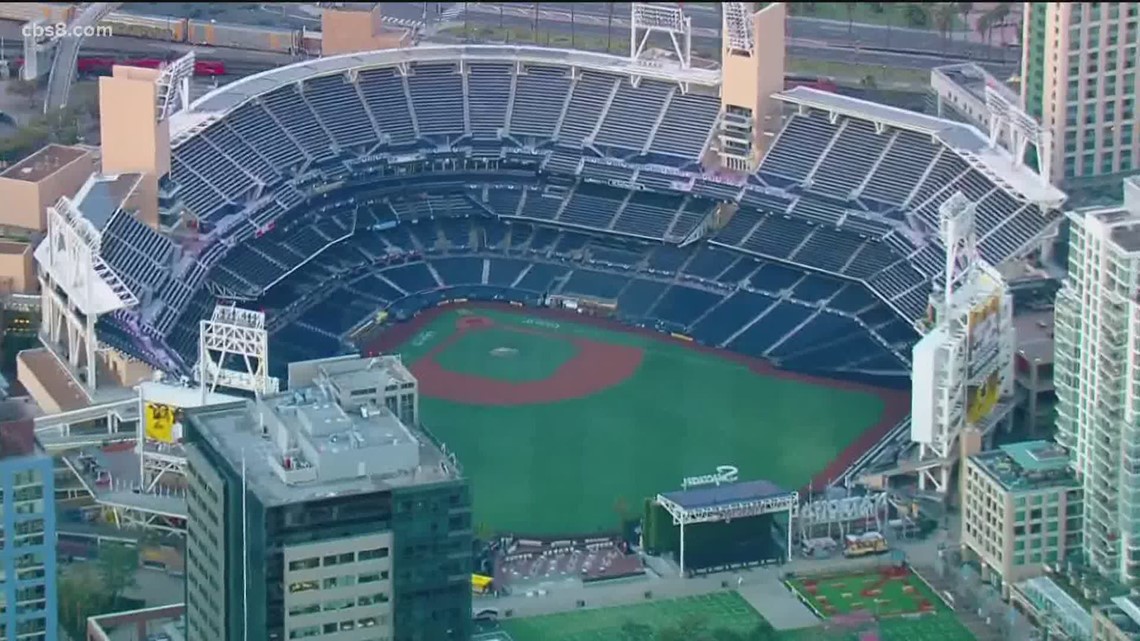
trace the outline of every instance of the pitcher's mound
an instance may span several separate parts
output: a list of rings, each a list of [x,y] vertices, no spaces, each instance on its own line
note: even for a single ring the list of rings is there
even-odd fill
[[[512,357],[518,355],[518,349],[509,347],[499,347],[491,350],[491,355],[497,357]]]

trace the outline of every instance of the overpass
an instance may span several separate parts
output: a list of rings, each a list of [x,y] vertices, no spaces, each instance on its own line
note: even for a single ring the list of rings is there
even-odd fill
[[[79,11],[68,25],[64,33],[56,34],[55,49],[49,74],[48,89],[45,100],[44,113],[49,114],[66,106],[69,96],[71,86],[74,85],[79,51],[86,33],[93,32],[96,25],[109,13],[122,3],[92,3],[79,6]]]

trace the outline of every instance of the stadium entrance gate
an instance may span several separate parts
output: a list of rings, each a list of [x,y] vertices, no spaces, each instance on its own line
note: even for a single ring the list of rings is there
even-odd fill
[[[682,577],[688,572],[706,572],[775,560],[790,560],[792,547],[792,522],[798,510],[798,492],[784,490],[775,484],[764,480],[738,482],[736,467],[720,466],[715,474],[684,479],[681,490],[659,494],[647,506],[647,516],[644,528],[647,548],[676,552]],[[773,534],[779,524],[784,530],[778,542]],[[788,520],[778,524],[775,516],[785,514]]]

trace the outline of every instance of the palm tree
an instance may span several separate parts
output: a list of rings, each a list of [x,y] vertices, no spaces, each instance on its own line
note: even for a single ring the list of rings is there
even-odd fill
[[[953,23],[957,13],[954,3],[949,3],[944,2],[934,4],[931,8],[931,20],[943,40],[943,46],[945,47],[946,40],[953,28]]]
[[[978,33],[984,33],[987,44],[992,44],[992,36],[994,29],[1005,25],[1005,21],[1009,17],[1011,10],[1011,3],[1005,2],[997,4],[979,18],[977,25]]]
[[[969,32],[969,17],[973,9],[973,2],[958,2],[953,4],[955,4],[958,15],[961,16],[963,28],[963,39],[965,40]]]

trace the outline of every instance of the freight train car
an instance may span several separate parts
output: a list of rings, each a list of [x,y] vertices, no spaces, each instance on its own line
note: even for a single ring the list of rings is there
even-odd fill
[[[108,27],[114,35],[120,37],[132,37],[181,43],[186,41],[187,19],[174,17],[138,15],[119,12],[114,12],[109,14],[100,22],[100,26]]]
[[[12,2],[10,3],[0,3],[0,20],[10,20],[22,22],[27,22],[35,20],[42,20],[47,24],[56,25],[70,22],[75,10],[72,5],[58,3]]]
[[[136,67],[156,69],[169,61],[157,58],[125,59],[120,59],[112,57],[79,57],[77,61],[77,71],[82,75],[102,75],[110,73],[114,65],[123,65]],[[222,76],[226,74],[226,65],[223,61],[197,60],[195,64],[194,75],[198,77],[209,77]],[[19,58],[12,61],[12,70],[18,70],[23,64],[23,58]]]
[[[291,54],[302,50],[302,35],[300,31],[283,29],[277,29],[216,23],[198,20],[188,20],[187,25],[187,37],[186,42],[190,44],[274,52]]]

